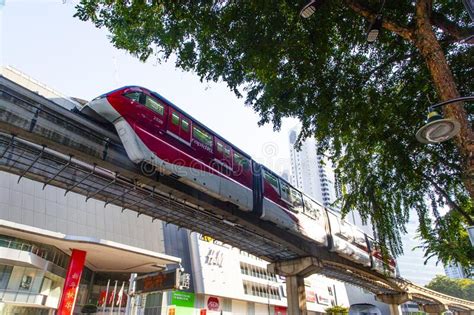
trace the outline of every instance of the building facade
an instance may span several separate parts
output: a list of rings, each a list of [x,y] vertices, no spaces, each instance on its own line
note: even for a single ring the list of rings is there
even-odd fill
[[[426,285],[437,275],[444,275],[445,273],[442,264],[437,264],[436,258],[432,258],[425,262],[426,258],[425,259],[423,250],[418,247],[421,243],[417,233],[418,226],[416,213],[412,211],[410,214],[410,220],[406,227],[407,231],[406,235],[402,235],[403,248],[404,254],[397,258],[397,264],[400,276],[413,282],[419,285]]]
[[[316,140],[313,138],[306,139],[302,144],[300,150],[296,149],[293,145],[296,143],[300,127],[296,126],[289,131],[290,153],[291,166],[290,173],[290,181],[292,185],[301,190],[326,206],[329,206],[336,200],[335,179],[333,168],[331,162],[325,157],[319,154]]]

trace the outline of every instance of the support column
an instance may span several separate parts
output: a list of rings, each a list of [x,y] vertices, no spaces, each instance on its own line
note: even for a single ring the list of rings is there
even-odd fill
[[[83,269],[85,262],[86,252],[84,251],[73,249],[70,259],[62,292],[61,298],[58,309],[57,315],[72,315],[74,308],[76,300],[77,293]]]
[[[400,306],[402,304],[412,299],[411,295],[407,293],[399,293],[395,294],[377,294],[376,299],[389,305],[390,313],[392,315],[401,315]]]
[[[288,306],[287,313],[290,314],[298,314],[305,315],[307,314],[306,301],[306,297],[304,281],[304,277],[299,276],[295,275],[293,276],[286,276],[287,301]]]
[[[390,314],[391,315],[401,315],[400,309],[400,305],[396,304],[389,304]]]
[[[306,257],[298,259],[271,263],[267,268],[269,272],[281,275],[286,277],[287,298],[288,308],[288,314],[297,315],[307,315],[305,286],[304,283],[304,278],[318,271],[323,267],[321,262],[317,259],[313,257]]]

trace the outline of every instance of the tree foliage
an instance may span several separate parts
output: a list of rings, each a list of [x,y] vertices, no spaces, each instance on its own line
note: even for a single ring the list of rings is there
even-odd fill
[[[326,314],[337,315],[344,315],[349,314],[349,308],[347,307],[336,305],[335,306],[329,307],[325,309]]]
[[[415,5],[428,0],[408,1],[387,1],[383,11],[385,28],[374,45],[366,43],[367,20],[363,16],[372,16],[379,10],[380,2],[373,0],[342,0],[326,1],[310,19],[301,19],[299,11],[306,1],[159,1],[149,5],[141,1],[82,0],[75,15],[83,20],[90,20],[98,27],[105,27],[110,31],[112,44],[144,60],[155,58],[162,61],[176,55],[176,67],[195,72],[203,80],[224,81],[237,96],[244,96],[246,101],[261,117],[260,124],[272,123],[275,129],[280,128],[282,117],[297,117],[303,125],[299,140],[314,136],[320,145],[320,150],[328,155],[336,167],[337,178],[343,189],[341,204],[344,214],[353,209],[358,210],[364,220],[372,221],[377,238],[397,255],[402,253],[401,238],[412,209],[418,214],[419,229],[428,258],[435,253],[443,262],[457,261],[466,266],[474,264],[474,251],[463,228],[474,221],[473,202],[466,188],[460,151],[452,141],[437,145],[424,145],[417,142],[413,134],[424,122],[427,107],[439,100],[429,69],[414,40],[422,35],[413,31],[416,27]],[[439,0],[433,3],[430,22],[445,55],[460,94],[468,95],[473,91],[474,55],[472,47],[459,40],[472,33],[468,16],[460,1]]]
[[[470,301],[474,301],[474,280],[468,279],[452,279],[448,277],[439,275],[432,279],[431,281],[426,287],[433,290],[449,295],[464,299]]]

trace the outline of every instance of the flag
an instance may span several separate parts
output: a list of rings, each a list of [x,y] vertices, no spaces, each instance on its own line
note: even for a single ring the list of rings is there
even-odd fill
[[[124,286],[125,282],[123,282],[121,287],[118,293],[118,297],[116,305],[119,306],[121,306],[123,295],[124,290]]]

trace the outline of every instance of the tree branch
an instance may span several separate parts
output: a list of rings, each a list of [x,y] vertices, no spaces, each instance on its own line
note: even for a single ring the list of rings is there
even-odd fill
[[[445,34],[449,35],[458,41],[460,41],[474,34],[474,28],[470,27],[465,28],[461,27],[447,18],[446,16],[438,12],[433,11],[430,19],[432,24],[441,29]]]
[[[466,212],[455,202],[452,200],[445,190],[440,187],[432,178],[422,173],[421,174],[422,178],[424,178],[434,186],[437,192],[443,196],[446,200],[450,207],[454,210],[458,212],[465,218],[469,225],[474,225],[474,219]]]
[[[384,18],[383,20],[382,27],[398,35],[407,40],[412,41],[414,32],[413,29],[402,26],[392,21],[388,20]],[[345,0],[346,4],[355,12],[359,15],[365,17],[366,19],[373,20],[377,15],[377,13],[364,5],[360,1],[356,0]]]

